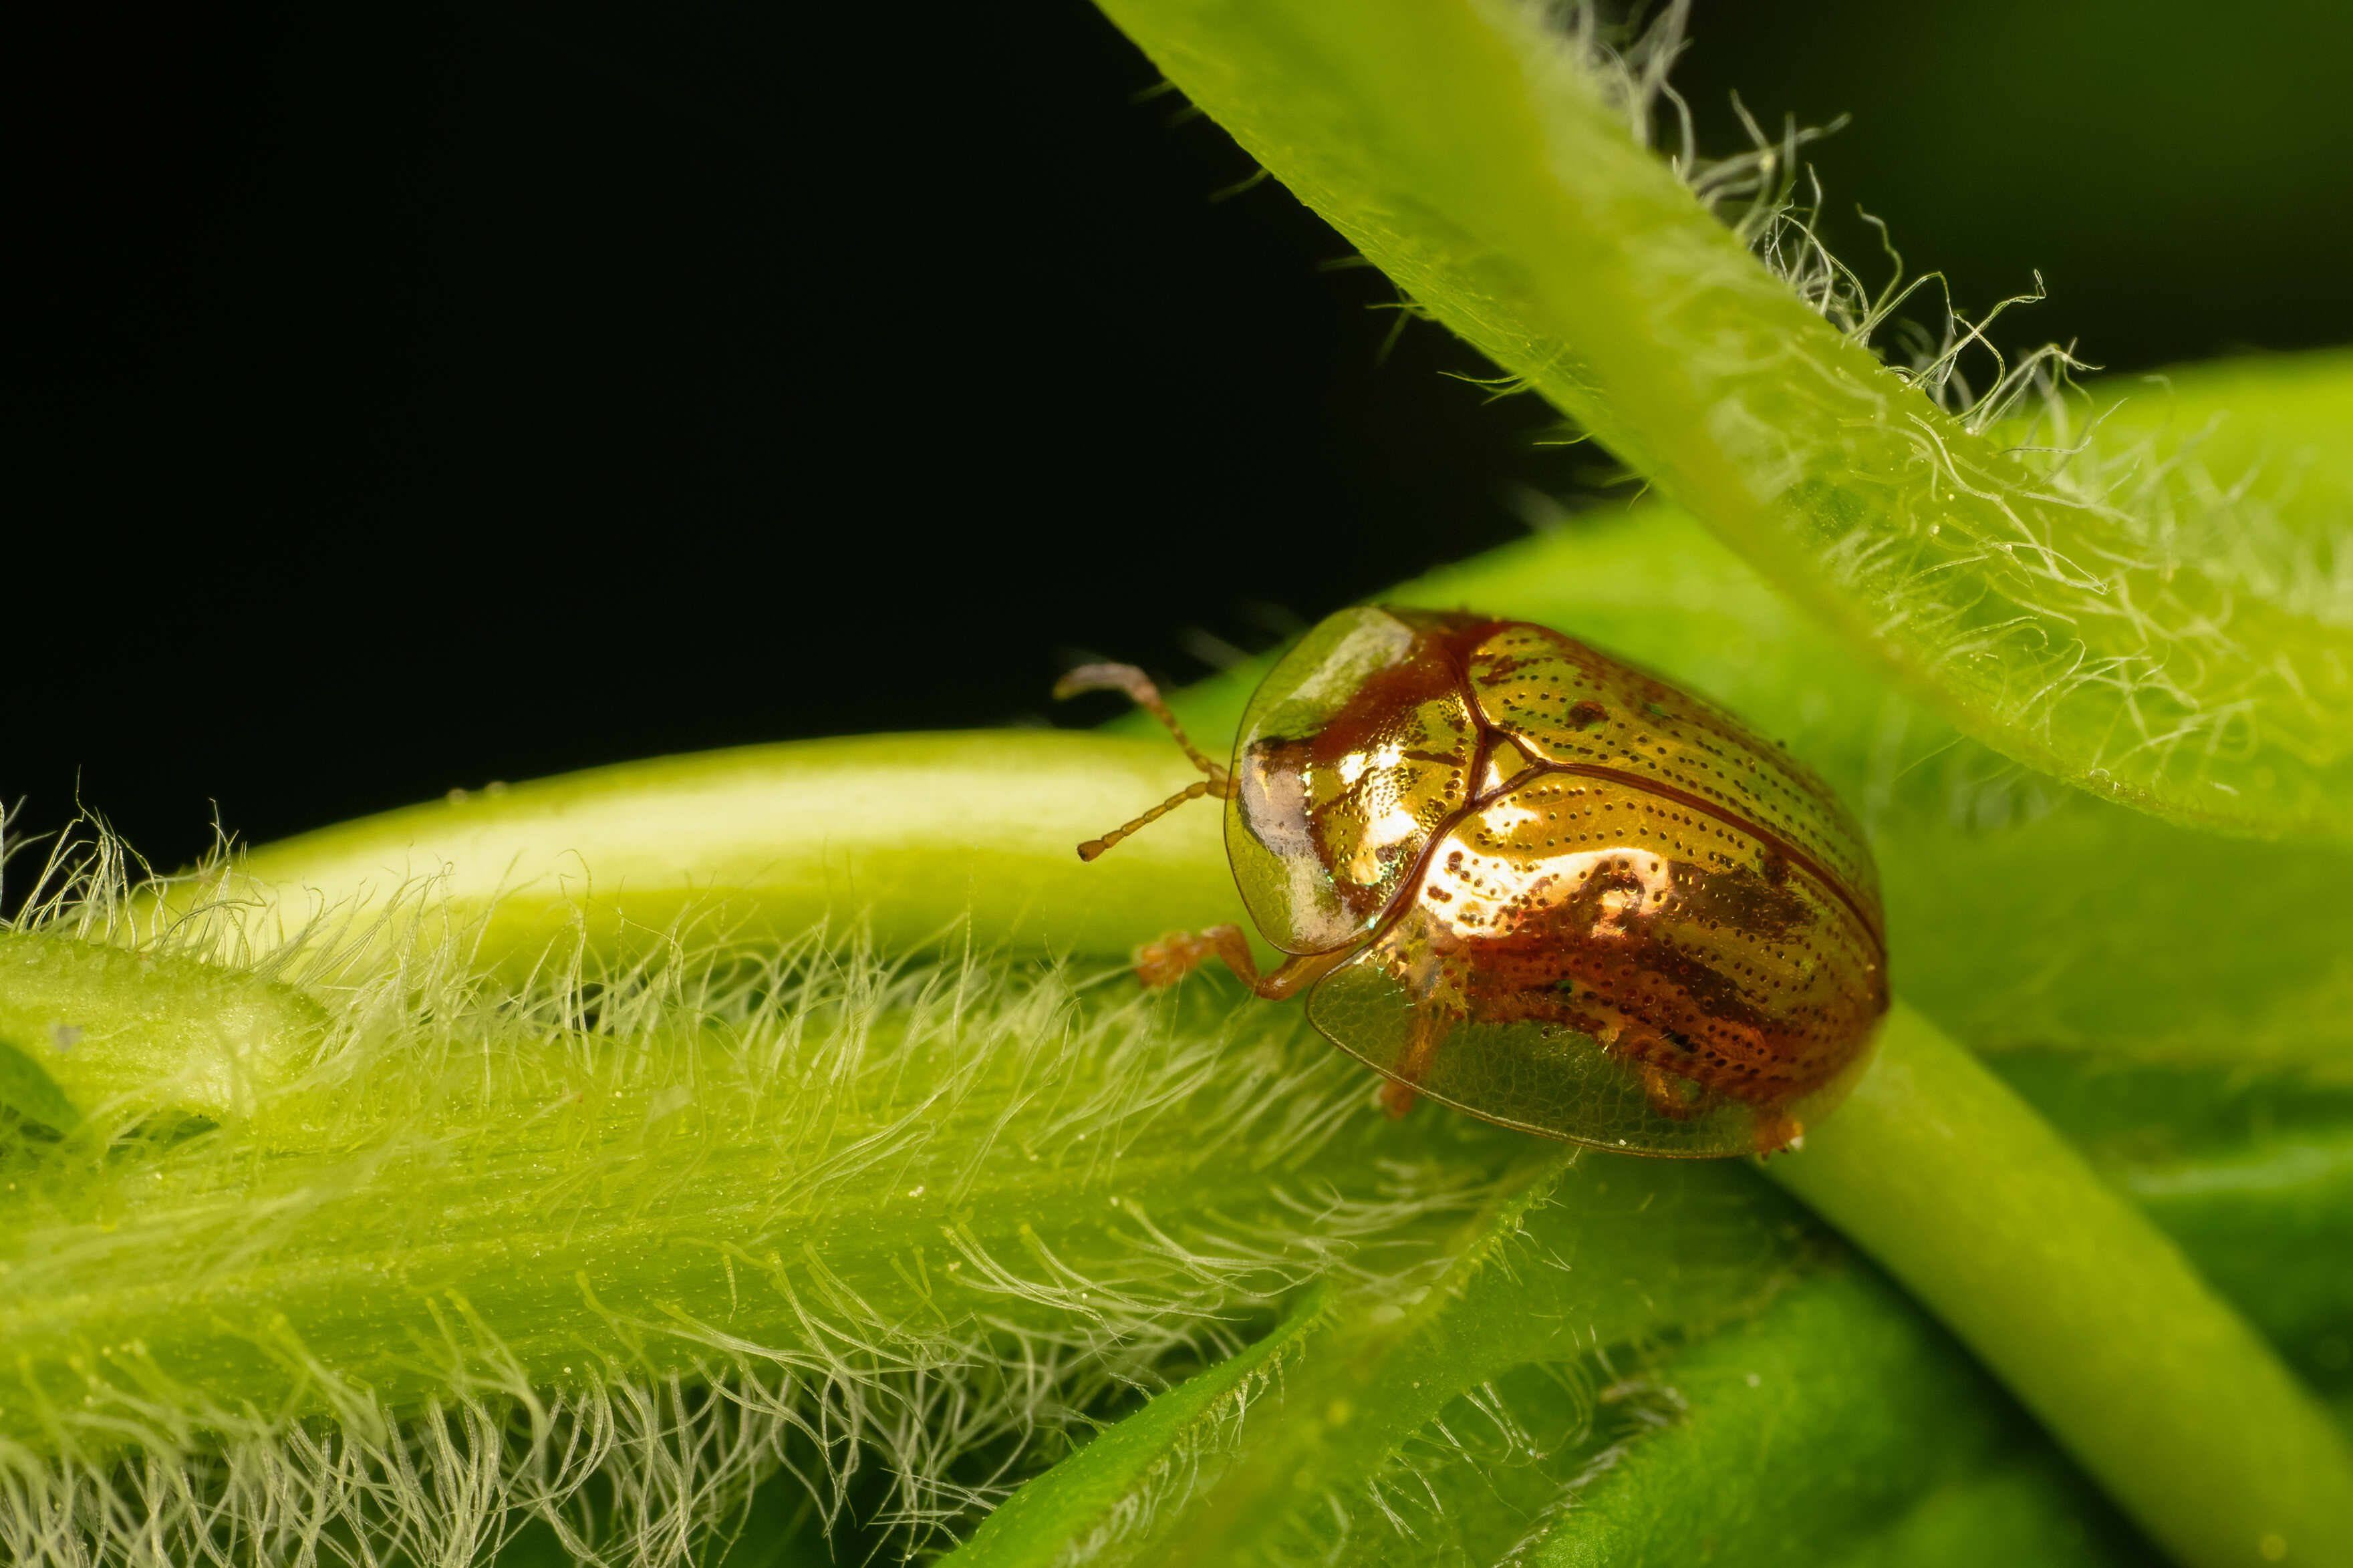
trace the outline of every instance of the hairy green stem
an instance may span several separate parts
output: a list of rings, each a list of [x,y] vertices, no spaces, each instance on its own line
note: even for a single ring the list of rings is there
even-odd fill
[[[37,933],[0,933],[0,1016],[55,1018],[123,1056],[186,1053],[205,1089],[224,1034],[243,1048],[232,1095],[174,1094],[171,1108],[222,1125],[153,1125],[133,1096],[76,1142],[0,1144],[0,1335],[16,1353],[0,1371],[0,1446],[100,1450],[129,1436],[165,1446],[326,1410],[365,1427],[438,1398],[731,1366],[840,1384],[967,1361],[989,1333],[1171,1342],[1316,1273],[1365,1236],[1401,1245],[1414,1220],[1482,1182],[1498,1136],[1436,1122],[1400,1137],[1361,1117],[1336,1144],[1334,1128],[1363,1095],[1290,1017],[1124,994],[1087,1005],[1058,973],[1022,980],[949,963],[894,971],[869,954],[808,941],[751,968],[694,961],[607,982],[596,1027],[493,998],[482,1014],[421,1006],[387,1030],[356,1015],[331,1032],[306,998],[214,970]],[[1362,1212],[1331,1228],[1266,1222],[1278,1195],[1305,1186]],[[1201,1258],[1183,1240],[1208,1215],[1259,1215]],[[1422,1199],[1387,1204],[1377,1189],[1409,1170]]]
[[[2320,1405],[2239,1315],[2221,1303],[2174,1246],[2129,1202],[2100,1180],[2073,1148],[1977,1060],[1910,1008],[1899,1005],[1885,1026],[1878,1059],[1846,1107],[1807,1137],[1804,1149],[1767,1163],[1767,1170],[1900,1278],[1996,1372],[2157,1539],[2189,1563],[2353,1563],[2353,1448]]]
[[[254,952],[270,952],[303,932],[362,931],[417,914],[462,929],[479,959],[532,964],[557,937],[577,933],[600,953],[637,955],[678,936],[751,942],[795,938],[822,921],[861,915],[881,946],[898,951],[939,942],[965,922],[988,952],[1119,952],[1174,927],[1227,918],[1231,887],[1219,860],[1215,811],[1181,811],[1096,867],[1081,864],[1074,847],[1198,778],[1169,745],[1047,731],[861,736],[656,759],[470,793],[316,831],[240,855],[227,877],[196,879],[134,915],[142,926],[224,902],[236,919],[216,924]]]

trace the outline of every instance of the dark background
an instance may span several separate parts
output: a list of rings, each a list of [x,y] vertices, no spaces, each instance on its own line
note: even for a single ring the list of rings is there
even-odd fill
[[[1156,73],[1077,0],[926,7],[490,3],[462,6],[45,7],[11,24],[1,418],[10,499],[0,533],[8,635],[0,792],[35,835],[69,816],[77,791],[160,863],[185,861],[224,824],[259,840],[465,786],[673,750],[832,732],[1043,719],[1047,686],[1076,649],[1138,659],[1178,679],[1389,582],[1515,534],[1513,486],[1570,493],[1592,484],[1596,455],[1539,447],[1547,411],[1440,375],[1485,368],[1427,324],[1390,338],[1389,291],[1273,184],[1219,201],[1252,166],[1213,126],[1134,97]],[[1730,89],[1769,120],[1855,118],[1818,156],[1838,215],[1862,201],[1978,308],[2045,273],[2054,297],[2015,331],[2069,340],[2111,368],[2353,339],[2345,146],[2353,142],[2353,18],[2320,4],[2232,18],[2200,4],[1742,5],[1699,0],[1681,83],[1718,152],[1733,146]],[[1844,250],[1868,264],[1872,243],[1839,216]]]

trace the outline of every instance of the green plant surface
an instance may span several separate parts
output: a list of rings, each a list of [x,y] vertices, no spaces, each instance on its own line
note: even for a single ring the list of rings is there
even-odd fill
[[[1588,1156],[1517,1229],[1457,1252],[1461,1288],[1437,1291],[1386,1332],[1365,1321],[1317,1320],[1286,1340],[1280,1402],[1259,1397],[1207,1460],[1158,1428],[1160,1472],[1182,1474],[1194,1495],[1162,1485],[1150,1510],[1133,1493],[1101,1490],[1091,1447],[1015,1496],[951,1562],[956,1568],[1059,1563],[1309,1561],[1367,1563],[1820,1562],[1956,1511],[1954,1497],[1992,1489],[2004,1502],[1937,1527],[1948,1550],[2043,1531],[2049,1539],[2020,1562],[2114,1561],[2137,1548],[1959,1349],[1879,1276],[1729,1167],[1651,1166]],[[1771,1269],[1750,1275],[1751,1308],[1715,1325],[1692,1321],[1696,1280],[1660,1277],[1678,1258],[1720,1252],[1727,1221],[1746,1207],[1779,1242]],[[1568,1271],[1538,1286],[1546,1300],[1583,1294],[1589,1350],[1574,1361],[1525,1312],[1525,1275],[1546,1270],[1563,1245],[1572,1249]],[[1242,1404],[1213,1373],[1158,1400],[1194,1413],[1193,1397]],[[1363,1429],[1358,1411],[1387,1407],[1372,1426],[1421,1418],[1420,1436]],[[1145,1438],[1148,1409],[1098,1441]],[[1103,1518],[1151,1519],[1158,1529],[1106,1532]],[[1690,1229],[1694,1209],[1711,1210],[1710,1236]],[[1121,1468],[1142,1473],[1141,1455],[1123,1446]]]
[[[2276,598],[2296,586],[2324,589],[2333,559],[2287,563],[2277,553],[2293,540],[2316,555],[2327,551],[2353,490],[2353,457],[2342,437],[2353,418],[2353,353],[2329,348],[2293,354],[2248,355],[2147,376],[2114,378],[2093,388],[2098,445],[2116,452],[2140,452],[2147,443],[2175,437],[2179,444],[2167,448],[2179,472],[2151,472],[2146,477],[2154,497],[2212,498],[2253,474],[2259,482],[2224,508],[2211,505],[2192,509],[2195,523],[2229,525],[2182,550],[2186,561],[2227,563],[2241,543],[2236,535],[2252,534],[2252,560],[2291,565],[2294,583],[2261,584],[2259,591]],[[2306,614],[2343,619],[2342,602],[2327,595],[2299,606]]]
[[[2353,830],[2353,650],[2341,575],[2314,569],[2312,552],[2262,555],[2266,540],[2241,531],[2220,556],[2183,547],[2222,543],[2210,529],[2179,531],[2120,474],[2028,451],[1991,431],[2023,384],[2000,384],[1993,401],[1952,413],[1871,353],[1875,303],[1819,267],[1802,237],[1770,226],[1828,320],[1748,249],[1643,142],[1651,102],[1644,58],[1629,64],[1547,28],[1543,9],[1504,0],[1242,5],[1231,0],[1105,0],[1104,10],[1173,82],[1410,297],[1683,504],[1846,642],[1902,676],[1964,730],[2003,753],[2091,791],[2190,822],[2342,837]],[[2055,404],[2032,447],[2073,447],[2082,433]]]
[[[1238,1453],[1178,1508],[1156,1510],[1155,1539],[1113,1542],[1146,1561],[1209,1563],[1315,1559],[1331,1552],[1335,1512],[1409,1506],[1414,1479],[1391,1473],[1390,1459],[1461,1398],[1481,1394],[1514,1370],[1581,1348],[1621,1351],[1675,1333],[1702,1333],[1754,1310],[1786,1283],[1809,1232],[1734,1172],[1721,1167],[1633,1166],[1539,1148],[1449,1248],[1445,1272],[1402,1293],[1380,1291],[1338,1313],[1286,1365],[1281,1403],[1245,1424]],[[1003,1562],[1084,1561],[1103,1552],[1095,1541],[1065,1543],[1036,1530]]]
[[[1409,291],[1675,498],[1589,518],[1398,588],[1391,598],[1543,620],[1713,698],[1816,767],[1859,811],[1883,873],[1898,1013],[1854,1102],[1769,1168],[1576,1156],[1427,1107],[1398,1122],[1299,1017],[1209,977],[1146,995],[1122,972],[1136,941],[1237,915],[1210,807],[1189,806],[1092,867],[1070,850],[1195,776],[1147,723],[1109,733],[880,736],[659,760],[472,794],[314,833],[134,889],[103,846],[0,942],[0,1100],[64,1137],[11,1132],[0,1161],[0,1542],[14,1561],[795,1562],[959,1548],[976,1563],[2128,1563],[2152,1554],[2086,1474],[2183,1563],[2343,1562],[2353,1540],[2353,921],[2344,429],[2353,358],[2220,363],[2059,399],[2014,378],[1989,403],[1870,357],[1876,313],[1772,206],[1778,164],[1670,165],[1641,145],[1655,58],[1556,37],[1515,5],[1116,0],[1107,7],[1185,89]],[[1219,751],[1257,673],[1244,667],[1176,698],[1189,726]]]
[[[82,1113],[37,1059],[14,1046],[0,1040],[0,1107],[14,1112],[24,1121],[55,1131],[69,1131],[79,1124]]]
[[[1915,1536],[1955,1562],[2052,1563],[2142,1560],[2147,1551],[1989,1389],[1964,1352],[1870,1268],[1850,1266],[1822,1270],[1791,1290],[1767,1313],[1669,1361],[1652,1378],[1677,1404],[1669,1426],[1636,1439],[1618,1463],[1567,1486],[1523,1539],[1522,1560],[1533,1564],[1667,1564],[1712,1560],[1795,1565],[1839,1560],[1912,1563],[1920,1560],[1893,1543]],[[1752,1478],[1749,1484],[1725,1486],[1724,1477]]]
[[[593,1408],[629,1379],[687,1372],[848,1391],[872,1436],[898,1379],[956,1365],[967,1385],[997,1376],[991,1335],[1045,1336],[1066,1346],[1079,1387],[1106,1355],[1135,1375],[1174,1350],[1241,1342],[1218,1328],[1361,1250],[1458,1257],[1429,1227],[1491,1192],[1521,1140],[1428,1111],[1396,1127],[1369,1113],[1363,1084],[1287,1010],[1229,1004],[1215,987],[1155,1002],[952,966],[898,978],[812,942],[795,958],[723,983],[730,969],[662,968],[603,975],[593,1025],[560,993],[533,1009],[440,980],[412,952],[403,1022],[330,1037],[271,1115],[96,1169],[43,1158],[21,1173],[7,1326],[32,1372],[0,1412],[26,1412],[19,1443],[188,1442],[208,1426],[260,1433],[225,1413],[332,1410],[346,1426],[383,1430],[422,1401],[551,1385]],[[903,816],[910,845],[953,854],[975,824],[962,801],[935,824]],[[1978,1146],[1912,1201],[1948,1201],[2004,1152]],[[1365,1471],[1434,1406],[1405,1405],[1383,1442],[1330,1456]],[[1672,1183],[1737,1177],[1736,1167],[1595,1163]],[[1052,755],[1097,745],[1116,774],[1132,742],[1039,736]],[[2252,1397],[2233,1404],[2239,1420],[2292,1432]],[[198,1413],[182,1431],[153,1430],[156,1410]],[[1937,1111],[1934,1104],[1883,1111],[1903,1128]],[[1303,1194],[1327,1195],[1314,1224],[1300,1220]],[[2078,1274],[2063,1292],[2080,1300],[2100,1283]],[[804,815],[805,832],[822,843],[823,814]]]
[[[85,1112],[115,1119],[175,1115],[221,1121],[249,1115],[311,1056],[327,1026],[328,1013],[305,994],[176,954],[144,952],[32,933],[0,931],[0,1037],[14,1061],[7,1103],[24,1115],[62,1131],[78,1124]]]
[[[1026,1562],[1063,1553],[1103,1560],[1147,1530],[1154,1504],[1192,1476],[1240,1424],[1251,1401],[1266,1397],[1273,1379],[1328,1327],[1333,1312],[1333,1291],[1321,1281],[1304,1291],[1278,1326],[1252,1345],[1151,1400],[1143,1409],[1109,1428],[1056,1468],[1050,1478],[1017,1490],[987,1517],[953,1558],[963,1568]]]
[[[1123,820],[1139,797],[1160,798],[1196,776],[1162,744],[1133,746],[1120,762],[1099,745],[1051,735],[976,734],[861,737],[665,758],[470,793],[301,836],[242,856],[231,879],[197,878],[122,912],[126,927],[152,932],[202,907],[209,955],[233,959],[272,952],[297,937],[352,939],[385,927],[406,931],[421,907],[446,931],[461,931],[474,956],[531,965],[575,930],[603,952],[655,951],[691,913],[699,931],[752,942],[795,939],[830,911],[871,909],[883,923],[872,934],[894,950],[936,939],[968,917],[1003,947],[1061,951],[1099,933],[1115,945],[1148,940],[1173,920],[1221,918],[1229,885],[1215,857],[1216,824],[1187,816],[1116,862],[1087,868],[1070,854],[1063,820]],[[976,826],[946,848],[935,830],[911,836],[904,823],[944,824],[963,813]]]
[[[852,1467],[860,1443],[896,1444],[908,1483],[949,1488],[945,1460],[1042,1423],[1176,1354],[1232,1350],[1251,1311],[1359,1251],[1409,1260],[1492,1183],[1500,1135],[1448,1118],[1399,1137],[1347,1111],[1363,1091],[1293,1017],[1121,995],[1090,1004],[1052,971],[1024,979],[954,963],[894,973],[870,953],[810,940],[751,969],[691,958],[599,984],[593,1026],[565,1014],[583,995],[475,997],[408,954],[409,995],[396,1027],[355,1007],[262,1116],[178,1139],[140,1140],[135,1124],[97,1130],[97,1150],[24,1145],[7,1156],[0,1329],[16,1353],[0,1375],[0,1451],[102,1468],[126,1443],[170,1453],[209,1439],[274,1454],[290,1421],[327,1415],[351,1440],[349,1489],[385,1464],[396,1419],[438,1404],[483,1418],[522,1398],[542,1435],[617,1425],[649,1444],[670,1426],[724,1426],[738,1451],[681,1465],[674,1482],[719,1491],[783,1460]],[[727,1373],[738,1392],[720,1412],[664,1409],[663,1379]],[[161,1014],[178,981],[118,967],[110,1002]],[[980,1404],[960,1437],[925,1430],[937,1402]],[[902,1498],[911,1519],[958,1513],[965,1496]],[[332,1521],[375,1505],[364,1495],[301,1502]],[[16,1560],[35,1560],[23,1516],[6,1516]]]
[[[2320,1560],[2353,1550],[2353,1450],[2327,1415],[2239,1316],[2211,1310],[2211,1289],[2179,1251],[2091,1171],[2066,1140],[1994,1080],[1982,1065],[1899,1004],[1884,1030],[1879,1058],[1842,1113],[1810,1133],[1805,1147],[1772,1163],[1771,1173],[1912,1288],[2004,1381],[2149,1531],[2188,1563],[2278,1561],[2289,1550]]]

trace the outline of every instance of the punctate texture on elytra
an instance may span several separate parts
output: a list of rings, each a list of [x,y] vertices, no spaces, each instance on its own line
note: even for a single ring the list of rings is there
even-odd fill
[[[1327,618],[1271,672],[1252,700],[1238,739],[1227,846],[1245,906],[1270,942],[1297,956],[1358,949],[1316,984],[1309,1016],[1334,1042],[1416,1091],[1501,1123],[1606,1147],[1662,1154],[1725,1154],[1778,1148],[1834,1105],[1859,1071],[1888,1000],[1878,881],[1859,829],[1822,783],[1780,751],[1690,695],[1542,626],[1466,615],[1362,607]]]

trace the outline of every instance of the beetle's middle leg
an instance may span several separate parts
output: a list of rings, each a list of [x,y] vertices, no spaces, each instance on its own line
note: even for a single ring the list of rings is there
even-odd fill
[[[1442,1008],[1424,1003],[1416,1005],[1406,1051],[1394,1066],[1379,1091],[1380,1103],[1392,1119],[1402,1118],[1417,1103],[1417,1085],[1427,1072],[1438,1047],[1455,1019]]]
[[[1650,1110],[1670,1121],[1681,1121],[1690,1119],[1697,1108],[1692,1097],[1694,1090],[1689,1081],[1653,1062],[1638,1057],[1632,1063],[1642,1085]]]
[[[1173,931],[1138,950],[1135,968],[1140,980],[1148,987],[1168,986],[1212,958],[1222,963],[1258,995],[1270,1000],[1285,1000],[1321,977],[1353,954],[1345,948],[1331,953],[1290,957],[1273,970],[1261,975],[1240,928],[1227,923],[1197,932]]]

